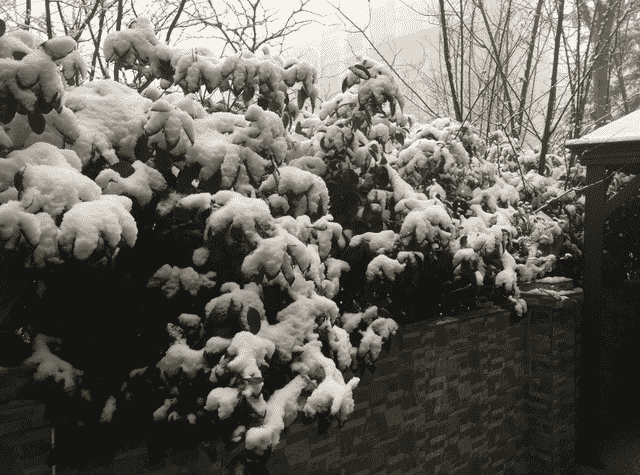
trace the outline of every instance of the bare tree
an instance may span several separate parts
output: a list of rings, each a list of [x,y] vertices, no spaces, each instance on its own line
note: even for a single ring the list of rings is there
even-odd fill
[[[32,9],[31,0],[26,0],[25,11],[25,17],[24,24],[22,28],[28,31],[31,20],[31,11]]]
[[[550,86],[547,111],[543,135],[541,145],[540,156],[538,164],[538,173],[543,174],[545,170],[546,155],[548,151],[552,125],[556,104],[556,100],[557,80],[561,41],[562,37],[564,12],[564,0],[558,0],[557,9],[557,21],[555,37]]]
[[[51,16],[50,0],[45,0],[45,12],[46,30],[47,36],[50,40],[53,36],[53,32]]]
[[[592,75],[593,87],[593,97],[594,109],[592,115],[595,127],[599,127],[605,123],[610,119],[609,115],[610,111],[609,104],[610,70],[609,64],[611,57],[611,41],[600,41],[600,39],[606,39],[611,35],[614,21],[617,11],[605,0],[596,0],[594,8],[594,30],[598,40],[595,44],[595,54],[593,71]]]
[[[228,48],[234,53],[241,51],[258,52],[263,46],[268,45],[278,50],[278,54],[282,54],[285,50],[284,44],[289,36],[314,23],[319,23],[322,15],[308,8],[312,0],[299,0],[298,4],[279,9],[266,8],[261,0],[226,0],[222,2],[211,0],[192,0],[187,9],[184,0],[172,0],[167,5],[173,20],[169,26],[160,25],[162,18],[151,19],[156,26],[158,33],[167,29],[166,41],[168,42],[171,35],[177,29],[191,38],[205,38],[220,41],[222,45],[221,56],[225,55]]]
[[[118,0],[117,7],[116,32],[121,30],[123,13],[124,7],[123,0]],[[114,64],[114,74],[113,79],[118,82],[119,76],[119,66],[116,61]]]
[[[526,64],[522,79],[517,119],[516,120],[516,130],[514,130],[514,136],[518,137],[520,136],[523,120],[524,112],[526,105],[531,76],[531,70],[536,46],[536,42],[544,0],[538,0],[535,13],[534,14],[534,23],[531,32],[528,48]]]
[[[395,64],[395,59],[399,52],[393,51],[394,58],[387,58],[380,50],[373,40],[369,32],[371,20],[371,5],[368,6],[368,20],[366,25],[362,27],[355,23],[356,22],[346,15],[340,7],[329,2],[339,15],[343,21],[346,33],[356,33],[362,36],[379,59],[386,64],[399,80],[407,92],[407,100],[417,107],[424,113],[432,117],[438,117],[439,114],[432,108],[425,98],[425,94],[415,88],[413,84],[406,80],[403,73],[402,68]],[[423,58],[427,55],[423,54]]]
[[[451,91],[451,96],[454,108],[456,120],[462,122],[463,120],[461,107],[458,95],[456,91],[456,84],[449,48],[449,44],[448,31],[445,10],[445,0],[439,0],[440,19],[441,23],[443,54],[446,66],[447,74]],[[462,47],[462,41],[461,43],[461,49]]]
[[[177,11],[167,31],[165,42],[167,44],[169,44],[170,38],[172,33],[178,24],[181,15],[184,9],[187,0],[181,0],[178,6]]]

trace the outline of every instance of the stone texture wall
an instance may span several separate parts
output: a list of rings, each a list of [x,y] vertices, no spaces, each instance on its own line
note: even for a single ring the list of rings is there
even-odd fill
[[[530,303],[531,377],[529,391],[530,425],[531,475],[538,475],[571,473],[575,468],[574,448],[577,400],[577,379],[580,350],[578,349],[582,294],[578,292],[568,300],[541,299]]]
[[[341,430],[334,423],[325,434],[319,434],[317,425],[306,426],[300,421],[295,421],[269,461],[270,473],[288,473],[292,475],[330,473],[350,475],[382,475],[494,473],[527,474],[528,448],[526,441],[528,426],[527,396],[529,380],[527,353],[528,319],[512,322],[507,311],[473,311],[450,321],[405,325],[394,339],[389,352],[382,355],[374,373],[366,372],[354,394],[357,409]]]
[[[8,369],[0,369],[0,473],[16,475],[27,474],[32,475],[47,474],[52,471],[47,465],[47,457],[51,444],[51,427],[45,417],[45,407],[43,403],[34,399],[24,399],[24,389],[28,386],[33,374],[33,369],[19,367]]]
[[[575,410],[575,337],[573,332],[580,308],[551,309],[532,305],[529,314],[516,321],[505,311],[493,309],[477,310],[438,322],[422,322],[404,325],[393,338],[388,352],[383,352],[374,371],[365,370],[354,393],[355,411],[341,429],[335,420],[306,422],[301,416],[286,430],[268,462],[269,473],[295,475],[336,474],[344,475],[481,474],[525,475],[529,473],[560,474],[571,465],[558,459],[572,445]],[[160,454],[151,439],[142,437],[121,447],[108,465],[93,465],[82,470],[66,469],[58,471],[58,475],[98,475],[112,473],[167,475],[224,474],[223,468],[233,456],[223,442],[195,442],[182,449],[174,448]],[[50,439],[50,429],[42,418],[43,407],[33,400],[21,405],[22,417],[5,405],[11,404],[18,408],[14,393],[6,393],[2,415],[13,415],[0,421],[0,433],[19,419],[40,421],[21,430],[34,434],[31,453],[33,462],[46,460],[46,441]],[[10,444],[14,453],[25,454],[29,451]],[[7,446],[7,438],[0,435],[0,445]]]

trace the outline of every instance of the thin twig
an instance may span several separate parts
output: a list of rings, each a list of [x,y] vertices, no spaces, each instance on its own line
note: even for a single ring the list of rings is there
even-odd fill
[[[611,180],[616,174],[621,172],[627,166],[626,164],[617,170],[612,172],[607,176],[601,180],[585,186],[581,187],[574,187],[566,191],[560,195],[555,197],[548,202],[543,205],[532,212],[534,214],[549,206],[549,205],[558,200],[562,197],[572,192],[580,193],[585,190],[601,184]]]

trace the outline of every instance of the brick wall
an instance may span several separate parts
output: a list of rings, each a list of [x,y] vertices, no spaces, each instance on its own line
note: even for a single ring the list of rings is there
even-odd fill
[[[21,475],[36,475],[50,473],[51,469],[47,465],[47,457],[51,444],[51,427],[44,417],[45,409],[44,404],[34,399],[21,399],[27,397],[25,391],[33,375],[33,369],[18,367],[19,368],[0,369],[0,474]]]
[[[552,475],[568,473],[575,469],[574,451],[577,398],[577,367],[580,355],[578,350],[582,295],[581,291],[568,300],[540,299],[529,302],[530,311],[531,371],[529,398],[531,429],[530,433],[531,455],[530,474],[535,475]]]
[[[566,413],[566,404],[574,390],[569,327],[577,314],[569,312],[544,313],[534,309],[524,318],[515,322],[505,310],[484,309],[439,322],[420,322],[403,326],[393,338],[388,352],[381,355],[374,372],[366,370],[354,392],[355,410],[341,429],[335,420],[329,424],[320,421],[306,422],[301,416],[286,430],[267,464],[271,474],[307,475],[326,474],[362,475],[461,474],[466,473],[524,475],[532,468],[540,467],[541,454],[557,452],[557,441],[570,442],[572,435],[571,413]],[[109,465],[93,466],[83,470],[64,469],[58,475],[93,475],[115,473],[154,475],[191,474],[221,475],[230,455],[222,441],[194,443],[190,449],[168,451],[157,465],[149,466],[150,441],[141,440],[120,449]],[[555,463],[544,475],[558,473],[566,467]],[[537,459],[533,460],[530,443],[534,444]],[[546,326],[551,317],[551,330]],[[536,344],[528,345],[530,337]]]

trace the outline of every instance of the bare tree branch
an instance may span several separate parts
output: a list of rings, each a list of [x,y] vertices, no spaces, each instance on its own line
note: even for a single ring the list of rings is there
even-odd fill
[[[415,90],[412,86],[405,81],[404,78],[395,71],[393,67],[372,41],[366,33],[366,29],[368,26],[363,29],[359,27],[347,16],[343,12],[339,7],[334,5],[330,2],[328,2],[335,10],[355,28],[355,32],[360,33],[370,45],[373,50],[395,74],[403,84],[408,89],[419,99],[423,106],[433,117],[437,117],[438,115],[422,98]],[[368,25],[370,25],[371,20],[370,9],[369,5],[369,16]]]

